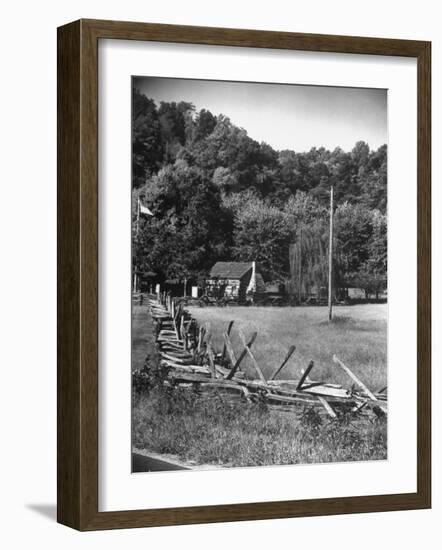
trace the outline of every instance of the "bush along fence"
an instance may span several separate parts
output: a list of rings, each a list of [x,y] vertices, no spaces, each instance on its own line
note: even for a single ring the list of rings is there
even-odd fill
[[[288,364],[296,349],[295,345],[290,346],[280,365],[267,380],[251,349],[259,335],[255,332],[247,337],[238,329],[238,335],[242,344],[240,349],[234,349],[231,336],[234,329],[234,321],[230,321],[223,335],[223,348],[217,351],[212,344],[209,324],[200,327],[184,307],[184,303],[163,293],[154,298],[149,296],[147,303],[156,326],[156,339],[158,348],[160,377],[161,383],[171,388],[177,387],[186,388],[204,394],[215,392],[228,401],[242,399],[252,403],[261,403],[269,409],[301,416],[313,409],[320,414],[334,419],[347,415],[353,417],[364,416],[385,417],[387,413],[387,387],[374,394],[337,356],[333,356],[334,363],[348,375],[352,387],[346,389],[341,385],[316,381],[310,378],[315,365],[313,359],[301,373],[301,377],[297,380],[278,378]],[[258,377],[252,380],[246,377],[240,366],[247,355]]]

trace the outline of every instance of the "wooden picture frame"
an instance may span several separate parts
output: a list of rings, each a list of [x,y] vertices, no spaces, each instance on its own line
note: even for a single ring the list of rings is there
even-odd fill
[[[371,38],[212,28],[95,20],[80,20],[58,28],[58,460],[58,522],[80,530],[91,530],[263,519],[427,508],[431,507],[431,452],[430,307],[431,302],[430,249],[431,90],[430,86],[431,46],[430,42]],[[107,512],[98,512],[98,192],[97,188],[98,176],[98,41],[103,38],[227,46],[412,57],[417,59],[418,75],[418,106],[417,181],[418,235],[417,258],[418,267],[417,402],[417,493],[247,503],[241,504]]]

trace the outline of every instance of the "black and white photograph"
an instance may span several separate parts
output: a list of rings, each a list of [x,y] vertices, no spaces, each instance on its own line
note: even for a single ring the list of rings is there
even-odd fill
[[[132,328],[132,473],[144,472],[375,461],[388,459],[387,417],[388,373],[387,350],[388,308],[387,275],[387,163],[388,159],[387,90],[274,83],[219,81],[132,76],[132,181],[126,185],[132,194],[132,270],[131,274]]]

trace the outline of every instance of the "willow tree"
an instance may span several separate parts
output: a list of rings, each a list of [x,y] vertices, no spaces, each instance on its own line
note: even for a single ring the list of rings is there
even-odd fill
[[[310,294],[319,292],[328,282],[328,262],[327,258],[328,246],[328,210],[308,194],[303,192],[298,192],[286,205],[284,210],[287,217],[287,222],[291,228],[291,237],[289,249],[290,277],[288,283],[289,293],[295,296],[300,300],[304,299]]]
[[[327,285],[328,279],[328,227],[326,219],[318,219],[306,225],[301,224],[298,229],[295,241],[290,244],[289,249],[290,273],[289,292],[297,297],[299,301],[307,298],[309,294],[315,293],[320,295]]]

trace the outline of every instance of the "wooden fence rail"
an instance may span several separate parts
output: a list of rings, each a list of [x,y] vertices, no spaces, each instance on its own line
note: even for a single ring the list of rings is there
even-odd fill
[[[333,362],[346,372],[359,389],[346,389],[340,385],[311,380],[310,376],[314,368],[314,360],[310,361],[298,380],[284,379],[277,379],[290,362],[296,349],[294,344],[290,346],[280,365],[268,380],[253,354],[252,348],[259,335],[255,332],[247,337],[238,329],[241,348],[235,350],[231,337],[235,321],[230,321],[223,335],[223,347],[218,353],[213,347],[209,324],[199,326],[180,302],[163,293],[158,295],[156,299],[148,298],[147,303],[156,325],[157,342],[160,359],[160,368],[165,370],[165,384],[196,389],[201,392],[216,390],[227,395],[235,394],[250,402],[261,400],[265,402],[271,410],[299,413],[300,408],[313,407],[321,414],[336,418],[346,413],[357,415],[373,414],[379,417],[387,415],[387,387],[376,393],[368,389],[356,375],[340,359],[333,355]],[[255,379],[248,378],[241,367],[247,355],[257,375]]]

